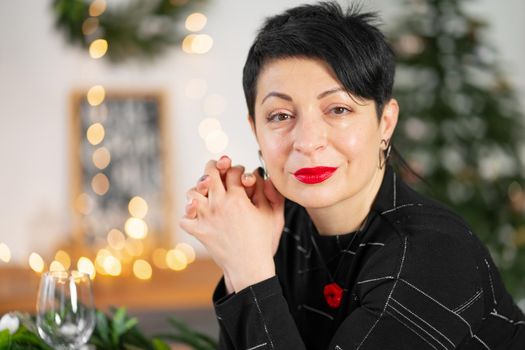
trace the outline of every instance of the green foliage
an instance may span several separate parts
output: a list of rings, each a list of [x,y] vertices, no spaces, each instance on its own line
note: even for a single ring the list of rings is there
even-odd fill
[[[138,319],[128,317],[126,308],[111,309],[111,314],[107,315],[97,310],[96,315],[96,327],[88,343],[94,346],[98,350],[170,350],[169,345],[163,339],[173,342],[185,344],[196,350],[207,350],[216,349],[218,343],[209,336],[193,330],[183,322],[173,317],[169,319],[170,324],[175,328],[175,332],[153,337],[146,337],[138,327]],[[20,326],[16,332],[11,335],[8,330],[0,331],[0,350],[32,349],[37,350],[53,350],[38,336],[34,317],[27,314],[15,313],[20,321]]]
[[[488,247],[502,274],[505,283],[514,297],[525,297],[525,154],[523,112],[498,60],[496,50],[486,43],[484,35],[486,23],[469,15],[464,8],[466,0],[404,0],[404,14],[390,38],[399,61],[394,95],[402,108],[394,142],[404,158],[431,186],[426,186],[407,173],[406,180],[419,190],[432,196],[454,208],[471,226]]]
[[[59,30],[63,31],[68,41],[73,44],[87,48],[93,40],[103,38],[109,42],[109,47],[107,55],[112,62],[118,62],[133,58],[152,58],[164,52],[167,47],[180,43],[183,36],[177,24],[180,20],[199,4],[203,4],[206,0],[190,0],[184,1],[162,0],[143,0],[127,1],[117,6],[109,1],[110,5],[100,16],[90,18],[89,11],[90,2],[82,0],[54,0],[52,8],[56,18],[56,25]],[[86,20],[92,18],[96,24],[91,24],[97,29],[92,33],[84,34],[82,27]]]
[[[175,330],[175,333],[169,334],[158,335],[159,339],[160,338],[166,339],[186,344],[190,346],[196,350],[212,350],[217,349],[218,345],[216,340],[202,333],[193,330],[189,328],[186,324],[179,320],[173,317],[168,319],[170,323]]]

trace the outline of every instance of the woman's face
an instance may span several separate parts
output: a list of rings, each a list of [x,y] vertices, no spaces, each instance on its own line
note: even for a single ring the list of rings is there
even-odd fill
[[[283,196],[308,208],[321,208],[331,206],[358,195],[367,189],[373,179],[383,173],[378,167],[380,150],[386,148],[381,139],[390,139],[397,121],[398,108],[395,100],[390,100],[384,109],[380,124],[377,117],[374,101],[358,99],[349,95],[327,65],[321,61],[303,58],[287,58],[270,62],[262,69],[257,82],[257,94],[255,104],[255,125],[252,123],[267,171],[275,187]]]

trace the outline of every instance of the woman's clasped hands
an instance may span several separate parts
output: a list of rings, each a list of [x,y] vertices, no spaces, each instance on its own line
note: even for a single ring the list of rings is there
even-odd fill
[[[185,215],[180,221],[180,227],[198,239],[205,247],[213,259],[223,271],[228,292],[237,292],[249,286],[274,276],[275,268],[273,257],[277,249],[284,223],[284,198],[275,188],[269,179],[263,179],[258,171],[246,174],[243,166],[233,166],[229,157],[223,156],[219,161],[210,160],[205,167],[204,174],[195,186],[187,192],[188,203],[185,209]]]

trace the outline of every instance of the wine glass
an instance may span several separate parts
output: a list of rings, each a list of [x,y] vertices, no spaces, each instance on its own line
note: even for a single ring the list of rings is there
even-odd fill
[[[37,327],[39,335],[44,341],[55,349],[78,349],[88,341],[95,327],[95,314],[93,304],[93,295],[89,275],[78,271],[51,271],[43,274],[41,278],[37,303]]]

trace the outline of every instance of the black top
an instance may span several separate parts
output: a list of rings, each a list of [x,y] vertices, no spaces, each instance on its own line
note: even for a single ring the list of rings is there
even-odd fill
[[[284,349],[288,350],[313,349],[347,350],[354,349],[392,350],[397,349],[525,349],[525,318],[505,289],[498,272],[487,250],[462,219],[444,206],[415,192],[400,180],[389,166],[362,232],[329,237],[319,235],[304,208],[288,200],[285,207],[285,227],[275,259],[276,276],[248,287],[236,294],[225,295],[224,279],[219,283],[213,297],[220,328],[220,349]],[[335,279],[345,290],[340,308],[330,308],[323,296],[323,286],[330,282],[330,277],[311,239],[316,242],[322,255]]]

